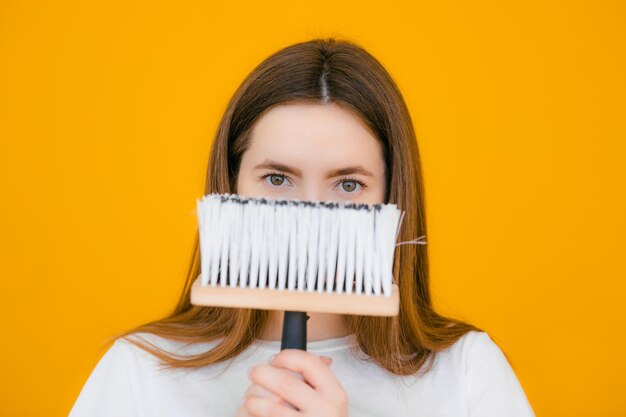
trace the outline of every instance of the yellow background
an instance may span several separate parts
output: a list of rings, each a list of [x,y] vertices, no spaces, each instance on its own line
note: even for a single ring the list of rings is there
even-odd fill
[[[360,1],[242,2],[4,1],[0,5],[0,313],[3,336],[0,346],[0,416],[66,416],[89,374],[108,346],[103,341],[113,333],[164,315],[177,302],[196,230],[195,203],[201,192],[212,136],[229,97],[248,72],[265,57],[286,45],[319,36],[337,36],[357,41],[381,61],[399,83],[414,118],[425,174],[433,292],[438,310],[485,328],[506,352],[538,416],[626,416],[624,390],[626,326],[624,249],[625,225],[626,8],[624,1],[570,1],[364,2]]]

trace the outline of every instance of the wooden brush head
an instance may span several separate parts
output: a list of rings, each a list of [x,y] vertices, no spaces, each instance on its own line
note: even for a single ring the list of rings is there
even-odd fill
[[[382,295],[350,294],[346,293],[272,289],[266,288],[244,288],[238,287],[201,285],[200,276],[194,282],[191,289],[191,303],[197,305],[274,310],[297,311],[375,316],[397,316],[399,311],[399,292],[396,284],[392,284],[392,290],[390,296]]]
[[[392,274],[395,244],[403,214],[395,204],[376,204],[372,205],[340,202],[285,200],[271,200],[227,194],[211,194],[198,201],[198,212],[202,271],[191,287],[191,303],[197,305],[259,309],[378,316],[396,316],[399,311],[399,293]]]

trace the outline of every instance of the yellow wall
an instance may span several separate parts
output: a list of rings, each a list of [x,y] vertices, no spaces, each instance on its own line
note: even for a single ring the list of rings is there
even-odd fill
[[[200,194],[212,136],[227,101],[245,75],[267,55],[288,44],[318,36],[348,37],[360,43],[384,63],[398,82],[413,115],[425,171],[433,293],[439,310],[485,328],[507,353],[538,416],[626,416],[623,377],[626,372],[624,283],[626,94],[625,3],[620,1],[527,1],[408,2],[404,3],[319,0],[307,6],[292,2],[252,2],[245,8],[230,2],[193,2],[59,1],[3,1],[0,6],[0,324],[4,333],[0,347],[0,416],[65,416],[106,346],[103,342],[112,333],[164,315],[177,301],[196,229],[195,200]]]

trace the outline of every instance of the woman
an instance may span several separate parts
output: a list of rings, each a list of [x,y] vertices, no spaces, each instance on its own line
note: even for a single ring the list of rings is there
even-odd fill
[[[400,289],[400,312],[398,317],[347,316],[309,313],[307,351],[285,350],[279,352],[282,311],[191,306],[190,285],[200,272],[198,239],[184,290],[176,309],[168,316],[121,334],[93,371],[69,415],[136,416],[336,416],[534,416],[533,411],[507,359],[487,333],[472,325],[439,315],[433,309],[429,291],[427,246],[400,244],[395,251],[394,278]],[[317,39],[288,46],[266,59],[244,80],[226,109],[212,147],[204,193],[236,193],[241,195],[304,200],[338,200],[368,203],[393,203],[406,212],[397,240],[407,241],[426,234],[424,195],[419,154],[411,119],[401,93],[389,74],[375,58],[353,42],[330,39]]]

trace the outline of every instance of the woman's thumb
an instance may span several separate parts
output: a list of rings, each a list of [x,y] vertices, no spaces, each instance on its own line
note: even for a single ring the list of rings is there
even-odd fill
[[[320,356],[320,357],[324,362],[328,367],[332,362],[334,360],[331,357],[327,356]]]

